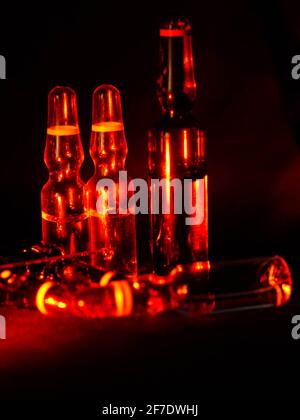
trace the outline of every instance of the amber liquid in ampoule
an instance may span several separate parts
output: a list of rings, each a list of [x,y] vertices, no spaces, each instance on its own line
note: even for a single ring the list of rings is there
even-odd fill
[[[93,120],[90,147],[90,153],[95,165],[94,174],[87,184],[87,206],[89,210],[89,250],[92,251],[91,263],[105,270],[114,270],[128,277],[135,277],[137,273],[136,228],[135,215],[130,213],[128,209],[121,215],[119,211],[119,171],[125,170],[125,161],[127,153],[127,145],[125,137],[122,116],[120,93],[116,88],[110,85],[102,85],[95,90],[93,98]],[[107,192],[103,189],[97,189],[97,183],[104,178],[108,178],[115,182],[116,190],[116,214],[110,213],[107,200]],[[97,200],[101,195],[103,199],[103,209],[97,208]]]
[[[151,245],[154,269],[160,275],[167,274],[178,264],[186,264],[198,261],[206,261],[208,257],[208,221],[207,178],[206,165],[204,159],[205,137],[202,131],[195,127],[188,127],[186,123],[184,128],[158,128],[149,134],[149,154],[150,178],[155,179],[165,179],[170,183],[176,178],[182,181],[182,186],[185,179],[192,179],[192,202],[196,204],[196,193],[199,198],[203,219],[195,225],[186,223],[187,215],[184,211],[180,214],[174,214],[174,196],[171,187],[167,199],[170,203],[170,214],[162,214],[162,190],[159,197],[160,207],[160,214],[151,214],[151,225],[152,241]],[[189,158],[185,160],[182,151],[188,147],[189,151]],[[182,194],[182,209],[184,209],[184,194]],[[196,218],[196,214],[190,216]]]
[[[60,247],[66,255],[87,250],[88,242],[88,214],[85,208],[85,187],[79,173],[83,158],[83,153],[78,122],[76,98],[75,92],[68,88],[56,87],[49,94],[49,108],[47,137],[44,157],[46,165],[49,171],[49,180],[44,186],[41,193],[42,221],[42,238],[44,242],[54,244]]]

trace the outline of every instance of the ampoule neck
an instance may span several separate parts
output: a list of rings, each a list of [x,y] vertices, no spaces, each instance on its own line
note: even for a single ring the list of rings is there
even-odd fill
[[[162,112],[171,114],[187,112],[191,110],[196,98],[196,85],[194,73],[192,46],[191,27],[189,21],[185,18],[172,18],[161,24],[160,30],[160,74],[157,83],[157,92]]]
[[[162,118],[166,119],[167,120],[171,120],[175,121],[184,119],[188,118],[192,116],[192,109],[178,110],[174,108],[170,108],[170,109],[163,110],[162,114]]]
[[[57,86],[49,92],[48,99],[48,119],[46,144],[44,154],[44,160],[49,172],[49,177],[51,181],[60,182],[66,180],[74,180],[76,181],[80,179],[79,172],[84,156],[81,140],[77,107],[76,93],[70,88],[62,86]]]
[[[159,130],[168,129],[184,128],[193,127],[200,127],[201,129],[201,124],[199,120],[195,117],[192,111],[188,111],[184,112],[175,112],[173,115],[168,112],[163,113],[160,119],[155,123],[155,128]]]
[[[127,154],[127,144],[124,131],[124,127],[122,113],[121,98],[119,90],[115,86],[105,84],[96,88],[93,94],[93,108],[92,129],[90,145],[90,154],[94,162],[95,169],[94,176],[116,178],[120,170],[125,170],[125,161]]]

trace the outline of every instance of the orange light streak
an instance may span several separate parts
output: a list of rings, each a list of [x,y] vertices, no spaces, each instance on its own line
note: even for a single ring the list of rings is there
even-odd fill
[[[68,103],[67,99],[68,99],[66,92],[64,93],[63,94],[63,112],[65,121],[69,120],[68,119]]]
[[[49,313],[45,305],[45,297],[47,293],[55,284],[56,283],[52,282],[48,281],[50,282],[45,282],[38,290],[36,297],[36,304],[37,308],[41,313],[45,315],[49,315]]]
[[[166,186],[166,190],[167,198],[166,196],[168,208],[170,208],[171,197],[170,196],[171,193],[170,188],[170,177],[171,171],[170,152],[170,138],[168,133],[166,134],[165,151],[165,168]]]
[[[187,160],[188,158],[188,150],[187,135],[187,130],[185,130],[183,131],[184,137],[184,160]]]

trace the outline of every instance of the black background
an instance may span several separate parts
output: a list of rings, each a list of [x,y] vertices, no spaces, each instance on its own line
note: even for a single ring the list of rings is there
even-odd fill
[[[47,178],[47,171],[43,161],[43,150],[45,146],[48,91],[57,84],[68,85],[77,91],[82,137],[86,158],[82,168],[82,178],[86,181],[92,173],[92,163],[88,155],[88,149],[91,120],[91,99],[94,88],[101,83],[113,83],[121,90],[129,152],[127,161],[130,176],[147,177],[147,130],[159,115],[155,91],[158,62],[158,31],[160,19],[172,14],[187,15],[192,22],[198,98],[195,112],[208,130],[210,252],[211,258],[247,256],[278,253],[287,256],[298,256],[300,201],[299,187],[300,177],[299,141],[297,124],[300,119],[300,82],[291,78],[291,57],[300,52],[299,7],[296,2],[277,1],[271,2],[239,1],[214,1],[157,2],[135,4],[131,2],[81,2],[77,5],[64,2],[48,2],[38,5],[4,5],[1,14],[0,53],[7,59],[7,80],[0,80],[0,180],[1,202],[0,213],[1,253],[11,253],[24,244],[41,238],[40,191]],[[143,238],[147,231],[146,220],[139,220],[138,238]],[[140,241],[141,260],[148,259],[146,241]]]
[[[7,59],[7,80],[0,80],[0,252],[11,253],[24,244],[41,239],[40,190],[48,178],[43,156],[46,134],[47,92],[57,84],[68,85],[77,91],[82,138],[86,156],[82,169],[82,178],[86,181],[92,173],[92,163],[88,155],[88,148],[91,120],[91,99],[94,88],[101,83],[113,83],[121,90],[128,147],[128,169],[132,177],[147,177],[147,130],[159,115],[155,89],[158,61],[158,29],[161,18],[173,14],[183,14],[190,18],[193,30],[193,41],[198,97],[195,112],[208,130],[210,255],[212,259],[278,254],[284,255],[294,268],[294,282],[298,283],[300,219],[300,81],[291,80],[292,56],[300,53],[300,5],[295,1],[183,1],[178,5],[174,2],[82,2],[69,4],[55,1],[44,2],[39,5],[21,4],[1,5],[0,26],[0,53]],[[221,342],[226,351],[220,356],[218,351],[219,335],[206,324],[204,335],[208,341],[203,354],[206,378],[210,375],[212,357],[220,357],[208,385],[213,388],[217,370],[222,366],[222,392],[226,391],[226,381],[235,371],[232,381],[236,393],[244,394],[239,382],[248,384],[247,393],[259,383],[259,393],[263,395],[264,383],[257,379],[266,367],[265,381],[269,378],[270,393],[276,389],[276,377],[286,384],[292,376],[288,370],[272,370],[282,349],[283,362],[289,360],[288,369],[292,368],[298,350],[293,346],[293,358],[287,355],[285,343],[290,343],[290,313],[280,322],[278,335],[270,312],[263,328],[256,330],[259,318],[251,318],[250,337],[241,336],[243,325],[232,327],[234,320],[230,320]],[[167,359],[169,342],[164,329],[159,334],[139,335],[141,348],[145,350],[149,341],[156,356],[150,365],[143,365],[150,376],[161,367],[155,363],[163,353],[165,362],[169,361],[168,369],[164,371],[167,388],[170,377],[175,388],[177,375],[170,362],[178,363],[177,358]],[[187,343],[177,335],[175,321],[171,343],[181,340],[179,349],[188,357],[188,367],[193,371],[199,348],[202,348],[201,333],[195,335],[196,328],[183,326],[181,332]],[[148,260],[148,248],[145,236],[147,221],[139,217],[138,236],[141,261]],[[125,373],[134,372],[133,379],[139,387],[140,373],[137,365],[133,371],[124,358]],[[132,339],[127,356],[135,349],[136,328],[129,329]],[[251,362],[247,369],[247,382],[243,375],[244,353]],[[47,335],[38,326],[35,331],[46,343]],[[163,349],[155,345],[165,337]],[[108,363],[105,372],[106,378],[111,377]],[[201,383],[201,364],[196,373]],[[122,331],[123,345],[129,337]],[[277,349],[269,364],[265,360]],[[184,382],[183,369],[177,381]],[[141,367],[144,356],[139,351]],[[31,361],[36,356],[29,351]],[[132,356],[129,363],[135,364]],[[115,386],[112,377],[110,386]]]
[[[299,100],[300,82],[291,79],[291,57],[300,52],[299,9],[294,2],[274,2],[270,5],[243,0],[238,1],[183,2],[178,6],[172,2],[142,4],[107,2],[80,2],[79,5],[53,2],[35,6],[29,4],[13,6],[1,13],[0,53],[7,59],[7,79],[0,83],[0,134],[1,138],[0,171],[1,205],[1,250],[13,250],[22,243],[40,238],[40,189],[47,179],[47,171],[43,162],[43,151],[45,143],[48,91],[57,84],[72,86],[77,92],[83,145],[87,154],[82,169],[82,177],[86,181],[92,173],[92,163],[88,155],[88,149],[91,120],[91,100],[93,88],[102,83],[113,83],[121,90],[129,151],[127,163],[131,176],[147,177],[147,130],[158,117],[158,106],[155,93],[158,58],[158,30],[160,19],[170,14],[185,14],[192,22],[198,98],[196,113],[203,120],[208,132],[209,147],[210,251],[212,257],[280,253],[286,255],[298,253],[297,245],[299,233],[300,196],[299,192],[300,172],[299,148],[295,124],[300,117]]]

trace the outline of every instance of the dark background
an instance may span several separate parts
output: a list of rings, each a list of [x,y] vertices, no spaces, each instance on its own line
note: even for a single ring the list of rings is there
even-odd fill
[[[91,120],[91,99],[94,88],[101,83],[114,83],[121,91],[129,152],[127,162],[131,176],[147,177],[147,131],[159,115],[155,91],[158,63],[158,31],[160,19],[172,14],[188,15],[192,23],[198,97],[195,113],[202,120],[208,131],[210,252],[211,258],[247,256],[278,253],[287,256],[299,256],[300,164],[298,127],[300,119],[300,82],[291,78],[291,56],[300,53],[300,9],[296,2],[286,1],[261,2],[251,1],[214,1],[154,2],[136,5],[132,2],[82,2],[69,4],[65,2],[48,2],[38,5],[1,5],[0,40],[0,53],[7,59],[7,80],[0,81],[0,180],[1,202],[0,211],[1,253],[11,253],[22,245],[41,238],[40,191],[47,178],[47,171],[42,159],[46,136],[47,98],[48,91],[57,84],[68,85],[77,91],[82,137],[86,158],[82,168],[82,178],[86,181],[92,173],[92,163],[88,155],[88,149]],[[138,236],[143,238],[147,229],[144,220],[139,220]],[[148,259],[146,241],[140,241],[141,259]]]
[[[158,29],[161,18],[175,13],[187,15],[192,22],[198,98],[195,112],[207,128],[208,138],[210,218],[210,254],[212,258],[268,254],[299,255],[300,215],[300,165],[298,128],[300,119],[300,82],[291,78],[291,56],[300,53],[300,8],[296,1],[255,2],[251,1],[220,1],[203,2],[155,2],[137,5],[130,2],[81,2],[77,5],[54,1],[39,5],[5,6],[1,13],[0,53],[7,59],[7,79],[0,82],[0,180],[1,202],[0,212],[1,252],[6,253],[41,237],[40,191],[47,178],[47,171],[43,161],[43,150],[45,145],[48,91],[57,84],[72,86],[77,92],[82,138],[86,156],[82,169],[82,178],[86,181],[92,173],[92,163],[88,155],[88,149],[91,120],[91,99],[94,88],[101,83],[113,83],[121,90],[129,151],[127,163],[131,176],[147,177],[147,130],[160,114],[155,92],[158,62]],[[144,221],[140,222],[139,231],[144,238]],[[144,251],[146,241],[140,241]]]
[[[0,253],[13,253],[24,244],[41,239],[40,190],[48,178],[43,156],[46,134],[47,92],[57,84],[68,85],[77,91],[82,139],[86,155],[81,177],[86,181],[92,173],[92,163],[88,155],[92,93],[97,84],[114,83],[121,91],[126,132],[129,149],[128,168],[132,177],[147,177],[147,130],[159,116],[155,90],[158,62],[159,23],[166,15],[183,14],[191,19],[198,97],[195,113],[207,128],[209,169],[209,220],[210,254],[212,259],[278,254],[285,256],[293,268],[294,282],[298,283],[300,222],[300,82],[291,78],[292,56],[300,53],[300,1],[183,1],[178,5],[174,2],[82,2],[78,5],[52,1],[35,4],[1,5],[0,28],[0,53],[7,59],[7,80],[0,80],[0,233]],[[82,392],[76,381],[76,366],[81,366],[80,383],[97,389],[97,382],[103,373],[97,347],[105,343],[102,357],[107,357],[104,372],[108,393],[114,394],[114,389],[142,390],[143,380],[165,389],[180,382],[185,388],[186,372],[192,378],[195,367],[199,387],[209,394],[219,380],[216,392],[228,396],[256,393],[279,396],[276,391],[283,385],[286,396],[292,391],[286,385],[292,378],[299,350],[290,337],[290,318],[298,311],[296,307],[283,312],[248,318],[233,317],[221,322],[177,324],[173,321],[164,328],[156,321],[125,327],[108,324],[96,336],[90,323],[84,331],[75,325],[74,330],[81,337],[69,335],[71,326],[62,327],[61,335],[48,338],[60,325],[26,314],[35,331],[30,341],[30,330],[24,329],[19,313],[11,316],[15,339],[6,341],[7,356],[5,370],[12,392],[17,382],[20,392],[33,396],[30,386],[39,393],[40,376],[49,355],[48,373],[57,374],[58,389],[53,376],[48,383],[42,374],[46,390],[56,390],[58,394]],[[141,262],[149,258],[146,237],[147,221],[139,217],[138,236]],[[64,367],[68,358],[67,374],[56,371],[57,358]],[[115,383],[113,375],[124,374],[121,382]],[[16,360],[23,366],[23,377],[16,367]],[[124,351],[124,358],[120,357],[119,344]],[[85,341],[91,331],[92,342]],[[131,386],[127,387],[128,374],[131,378]],[[33,374],[34,358],[38,360]],[[118,364],[110,364],[114,356]],[[75,351],[73,358],[68,355]]]

